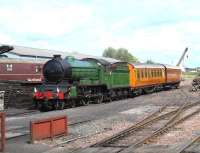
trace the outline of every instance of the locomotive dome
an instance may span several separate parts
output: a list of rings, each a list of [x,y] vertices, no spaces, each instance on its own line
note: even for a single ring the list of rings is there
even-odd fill
[[[46,63],[45,64],[43,68],[43,75],[45,79],[46,82],[58,82],[62,81],[65,77],[69,77],[71,76],[70,65],[67,61],[62,59],[60,55],[54,55],[53,59],[50,60]]]

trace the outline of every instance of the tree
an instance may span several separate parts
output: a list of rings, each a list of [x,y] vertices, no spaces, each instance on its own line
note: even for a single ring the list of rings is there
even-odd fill
[[[108,48],[104,50],[103,55],[103,57],[106,57],[115,58],[117,50],[116,52],[116,49],[112,48],[113,47],[108,47]]]
[[[135,57],[130,53],[129,53],[127,49],[123,48],[121,48],[117,49],[117,50],[111,47],[108,47],[108,48],[104,50],[103,55],[104,57],[108,57],[113,58],[126,62],[139,62],[137,58]]]
[[[148,64],[155,64],[155,62],[154,62],[150,59],[145,62]]]

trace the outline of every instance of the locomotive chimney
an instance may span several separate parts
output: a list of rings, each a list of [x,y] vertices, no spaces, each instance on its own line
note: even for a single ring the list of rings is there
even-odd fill
[[[52,56],[54,57],[52,58],[57,59],[61,59],[61,55],[57,54]]]

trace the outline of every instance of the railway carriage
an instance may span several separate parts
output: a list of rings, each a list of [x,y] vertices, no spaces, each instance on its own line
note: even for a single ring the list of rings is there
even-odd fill
[[[41,83],[43,78],[42,73],[42,68],[44,63],[42,62],[22,60],[10,59],[1,59],[0,62],[0,80],[1,82],[5,81],[9,81],[33,83],[35,82],[36,83],[40,82]]]
[[[131,88],[140,93],[142,92],[149,93],[147,92],[152,92],[157,88],[162,88],[162,87],[165,82],[165,77],[166,79],[165,72],[165,68],[163,65],[159,64],[129,64],[130,70],[130,84]]]
[[[165,67],[166,79],[165,83],[166,81],[166,85],[171,86],[173,86],[177,88],[179,85],[181,81],[181,73],[182,73],[180,68],[176,66],[164,65]]]
[[[43,72],[45,83],[35,88],[34,96],[34,100],[38,109],[42,110],[46,110],[63,109],[66,105],[73,107],[76,105],[87,105],[91,103],[101,103],[104,101],[110,101],[130,97],[144,93],[147,93],[160,90],[166,87],[178,87],[180,80],[180,69],[176,67],[159,64],[136,64],[124,62],[116,61],[113,62],[102,59],[92,58],[87,58],[80,60],[70,57],[63,59],[59,56],[55,56],[54,58],[46,63],[43,68]]]

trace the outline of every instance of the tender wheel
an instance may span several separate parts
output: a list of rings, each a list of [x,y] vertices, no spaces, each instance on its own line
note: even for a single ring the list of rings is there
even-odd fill
[[[99,104],[101,104],[102,103],[104,98],[103,95],[100,95],[97,99],[96,103]]]
[[[142,95],[143,92],[142,89],[138,89],[137,92],[137,96]]]

